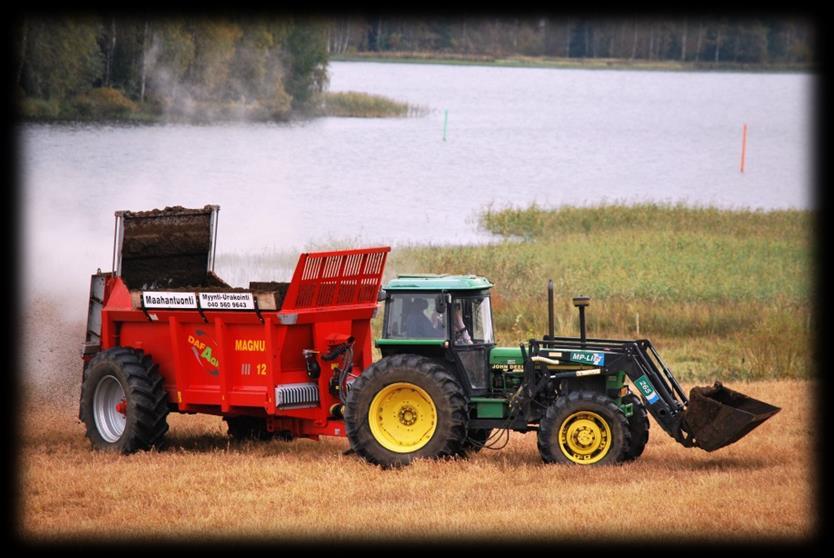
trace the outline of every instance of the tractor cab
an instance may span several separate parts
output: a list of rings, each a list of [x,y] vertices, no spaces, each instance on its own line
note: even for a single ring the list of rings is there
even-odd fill
[[[401,275],[387,284],[379,296],[386,303],[381,338],[375,341],[383,356],[405,353],[415,354],[442,359],[450,363],[452,368],[459,371],[458,378],[470,395],[481,395],[489,390],[489,354],[494,344],[494,339],[489,291],[493,285],[485,278],[472,275]]]

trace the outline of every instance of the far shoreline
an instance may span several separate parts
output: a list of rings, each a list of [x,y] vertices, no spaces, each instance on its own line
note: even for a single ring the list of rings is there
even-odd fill
[[[364,51],[347,54],[331,54],[329,62],[365,62],[499,67],[602,70],[639,71],[757,73],[815,74],[819,70],[810,64],[748,64],[729,62],[718,62],[659,60],[604,58],[573,58],[534,56],[509,56],[505,57],[448,53],[418,52],[376,52]]]
[[[24,108],[18,119],[18,124],[57,124],[166,125],[170,124],[203,125],[230,123],[288,124],[330,117],[365,118],[400,118],[425,114],[429,109],[379,95],[355,91],[325,91],[321,95],[316,105],[310,108],[271,114],[255,102],[251,107],[241,107],[229,102],[204,102],[202,109],[188,113],[155,109],[127,101],[114,110],[113,106],[103,105],[83,113],[74,109],[71,102],[55,103],[55,114],[28,112]],[[33,102],[42,104],[46,101],[37,99]],[[124,106],[133,107],[127,110]]]

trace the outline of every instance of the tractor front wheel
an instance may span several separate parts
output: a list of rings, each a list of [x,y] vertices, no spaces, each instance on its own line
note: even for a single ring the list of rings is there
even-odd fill
[[[383,358],[369,367],[352,384],[346,401],[345,414],[346,433],[353,450],[369,462],[386,467],[405,465],[418,457],[433,458],[461,455],[467,431],[467,405],[463,390],[457,381],[442,364],[429,358],[410,354],[402,354]]]
[[[590,391],[576,391],[557,398],[548,408],[540,424],[538,435],[538,448],[544,461],[548,463],[557,463],[591,465],[598,465],[618,463],[625,459],[630,447],[631,433],[627,418],[613,400],[601,393]]]
[[[160,445],[163,437],[168,429],[167,419],[168,409],[167,393],[157,366],[142,350],[122,347],[115,347],[99,353],[90,360],[83,373],[79,416],[86,426],[86,435],[96,449],[114,451],[126,454]]]
[[[633,413],[628,419],[628,423],[631,434],[630,447],[625,456],[626,461],[634,460],[642,454],[649,439],[649,431],[650,425],[647,410],[640,397],[633,393],[629,393],[623,399],[623,403],[632,404]]]

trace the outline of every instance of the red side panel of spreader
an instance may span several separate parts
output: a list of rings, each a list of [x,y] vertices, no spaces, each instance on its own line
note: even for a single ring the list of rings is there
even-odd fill
[[[318,378],[309,378],[303,352],[309,349],[323,355],[353,336],[353,370],[358,374],[373,362],[371,320],[375,314],[388,247],[373,248],[302,254],[280,307],[269,310],[256,307],[245,310],[212,310],[197,303],[197,308],[146,307],[135,302],[154,292],[129,290],[120,277],[108,275],[101,325],[101,350],[120,345],[141,349],[159,366],[172,406],[182,412],[198,412],[222,415],[252,415],[266,417],[271,428],[291,430],[296,436],[344,435],[344,423],[332,413],[341,400],[329,390],[337,362],[319,361],[321,372]],[[213,292],[217,289],[195,288],[193,294],[184,289],[173,294],[200,299],[200,293]]]

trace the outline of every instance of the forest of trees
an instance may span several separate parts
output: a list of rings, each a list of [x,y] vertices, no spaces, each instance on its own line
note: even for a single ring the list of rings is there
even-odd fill
[[[517,55],[571,58],[605,58],[631,60],[671,60],[688,62],[781,65],[814,63],[810,23],[806,21],[775,18],[711,18],[681,17],[676,19],[543,17],[511,18],[468,17],[425,19],[376,17],[344,19],[328,25],[328,48],[331,53],[405,51],[487,55],[496,57]]]
[[[184,115],[210,109],[257,108],[265,117],[284,118],[291,112],[305,109],[316,94],[325,88],[327,77],[327,35],[324,22],[289,18],[259,19],[180,18],[144,19],[105,16],[93,18],[24,18],[18,26],[16,80],[18,96],[30,102],[23,112],[36,116],[82,116],[90,112],[124,113],[139,110]]]
[[[542,56],[578,59],[671,60],[707,67],[749,65],[759,67],[809,67],[814,63],[812,26],[803,20],[714,18],[646,19],[467,17],[392,17],[362,16],[333,18],[253,17],[223,18],[211,17],[144,18],[104,15],[95,17],[23,17],[16,27],[15,85],[24,116],[38,118],[108,117],[139,113],[152,115],[245,114],[268,119],[281,119],[310,108],[328,84],[327,66],[330,56],[363,53],[419,52],[475,56]]]

